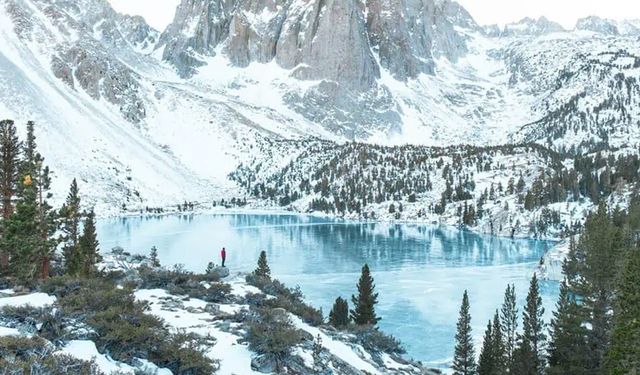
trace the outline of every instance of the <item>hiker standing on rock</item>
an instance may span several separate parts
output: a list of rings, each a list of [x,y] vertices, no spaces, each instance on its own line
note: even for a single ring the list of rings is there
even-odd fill
[[[225,267],[226,255],[226,249],[223,247],[221,251],[222,267]]]

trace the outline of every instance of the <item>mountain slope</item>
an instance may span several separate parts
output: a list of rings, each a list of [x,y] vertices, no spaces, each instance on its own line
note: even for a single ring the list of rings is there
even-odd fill
[[[28,119],[36,120],[41,149],[56,174],[54,190],[60,200],[72,178],[78,177],[92,204],[100,204],[99,210],[108,211],[121,206],[136,207],[204,199],[219,189],[231,189],[225,176],[234,168],[241,149],[266,138],[291,137],[297,132],[287,126],[278,112],[260,113],[263,121],[256,123],[256,110],[249,102],[234,103],[196,84],[185,85],[172,70],[145,53],[152,51],[150,42],[159,35],[140,20],[116,15],[106,1],[63,2],[2,0],[0,62],[0,109],[3,118],[13,118],[23,127]],[[312,129],[304,135],[314,134]]]
[[[566,31],[551,21],[526,19],[503,29],[479,27],[464,9],[450,0],[362,1],[278,0],[182,0],[172,24],[162,33],[150,28],[142,18],[119,15],[106,0],[0,0],[0,116],[17,119],[22,127],[27,119],[37,120],[41,147],[56,174],[55,195],[60,200],[72,176],[79,176],[90,201],[105,208],[124,205],[134,208],[240,194],[238,187],[226,177],[240,164],[250,162],[260,152],[285,140],[316,138],[339,143],[349,140],[396,145],[408,143],[435,146],[463,144],[484,145],[535,142],[569,155],[614,148],[635,149],[639,143],[638,78],[638,51],[634,21],[615,23],[594,18],[581,21],[575,31]],[[281,167],[288,164],[296,154],[274,155]]]

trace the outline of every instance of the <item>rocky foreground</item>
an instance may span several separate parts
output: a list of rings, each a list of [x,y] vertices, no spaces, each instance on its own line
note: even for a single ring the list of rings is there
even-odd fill
[[[11,371],[25,363],[50,371],[54,367],[71,374],[197,374],[214,372],[218,374],[431,374],[440,373],[402,358],[397,347],[387,345],[386,336],[354,330],[340,332],[313,319],[314,309],[287,294],[291,291],[275,281],[274,295],[248,284],[245,274],[229,275],[228,269],[210,268],[206,275],[193,275],[180,270],[153,267],[149,259],[120,252],[107,255],[101,265],[103,278],[113,280],[113,288],[104,287],[105,281],[83,281],[55,278],[31,289],[11,288],[0,290],[0,333],[1,351],[0,369]],[[155,336],[144,330],[146,317],[161,323],[153,329]],[[171,342],[182,340],[175,350],[153,342],[163,336],[162,341]],[[157,355],[164,350],[170,353],[171,360]],[[132,311],[141,305],[143,313],[137,317]],[[121,308],[114,319],[108,312]],[[114,296],[125,296],[119,303]]]

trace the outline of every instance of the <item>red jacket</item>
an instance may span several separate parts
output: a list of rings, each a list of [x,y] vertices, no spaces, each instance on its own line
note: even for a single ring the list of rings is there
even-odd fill
[[[226,253],[225,249],[222,249],[221,253],[221,257],[224,259],[226,259]]]

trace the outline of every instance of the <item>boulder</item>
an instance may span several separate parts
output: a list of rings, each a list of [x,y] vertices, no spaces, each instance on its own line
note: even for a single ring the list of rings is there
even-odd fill
[[[208,273],[212,273],[216,274],[221,278],[225,278],[229,276],[230,275],[230,271],[227,267],[215,266],[212,268],[207,270]]]
[[[276,322],[283,323],[288,322],[289,318],[288,311],[283,308],[273,308],[271,311],[273,315],[273,317]]]
[[[252,370],[257,371],[261,373],[270,374],[275,372],[277,368],[277,362],[275,357],[271,355],[266,354],[264,355],[260,355],[252,358],[251,365]]]

